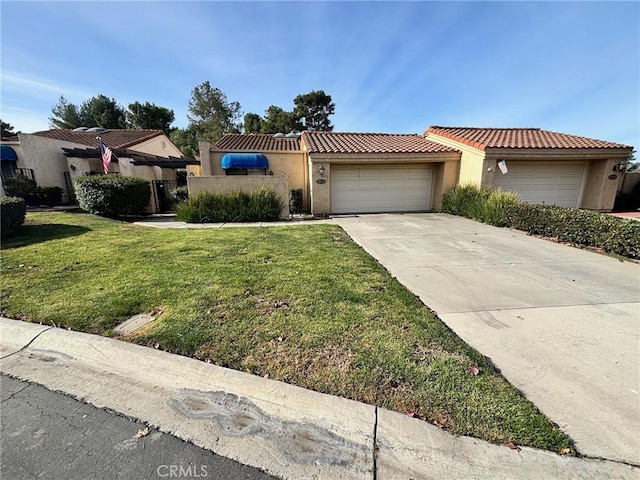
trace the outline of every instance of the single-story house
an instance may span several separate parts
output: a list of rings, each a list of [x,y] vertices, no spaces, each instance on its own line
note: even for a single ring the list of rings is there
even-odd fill
[[[153,212],[160,210],[169,185],[173,186],[177,181],[176,170],[190,170],[194,174],[199,174],[199,161],[185,157],[175,144],[160,130],[112,130],[96,128],[80,128],[75,130],[55,129],[28,134],[19,133],[16,143],[3,142],[3,147],[11,147],[17,154],[13,164],[2,160],[2,171],[3,177],[21,174],[33,179],[41,186],[60,186],[64,192],[63,201],[73,201],[72,179],[79,176],[104,173],[98,136],[113,152],[110,172],[143,178],[151,182],[154,194],[150,206]]]
[[[517,192],[524,201],[605,211],[612,210],[620,178],[617,165],[630,155],[634,148],[620,144],[533,128],[470,128],[433,126],[422,135],[410,134],[324,132],[305,131],[300,134],[227,134],[213,146],[207,142],[200,142],[201,173],[211,180],[191,179],[202,189],[238,188],[244,184],[253,189],[259,177],[273,176],[286,179],[283,192],[293,188],[303,188],[305,207],[316,215],[359,213],[433,211],[441,206],[443,195],[457,184],[473,184],[480,187],[489,186]]]
[[[617,165],[629,157],[632,147],[610,142],[534,128],[476,128],[431,126],[423,133],[426,139],[461,151],[458,180],[458,184],[473,184],[481,187],[488,186],[517,192],[524,202],[607,211],[612,210],[622,174],[617,171]],[[503,162],[504,173],[498,164]]]

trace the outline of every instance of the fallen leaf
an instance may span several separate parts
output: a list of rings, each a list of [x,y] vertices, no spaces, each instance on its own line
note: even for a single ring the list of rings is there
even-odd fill
[[[507,447],[513,450],[520,451],[521,451],[521,449],[517,444],[512,441],[507,444]]]
[[[478,376],[480,372],[479,368],[475,367],[471,367],[468,369],[468,373],[473,376]]]
[[[147,426],[142,429],[138,430],[138,431],[134,436],[133,438],[138,439],[146,436],[150,434],[151,433],[151,429]]]
[[[154,343],[153,346],[154,349],[159,349],[160,345],[159,343]]]
[[[411,418],[417,418],[417,416],[415,412],[407,412],[406,415],[407,416]]]
[[[563,448],[560,453],[564,455],[572,454],[572,450],[569,448]]]

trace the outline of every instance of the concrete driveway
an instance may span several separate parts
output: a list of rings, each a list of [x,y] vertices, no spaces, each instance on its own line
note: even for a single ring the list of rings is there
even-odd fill
[[[489,226],[465,219],[444,214],[386,214],[336,218],[336,222],[359,244],[413,292],[465,341],[491,359],[504,376],[574,439],[581,454],[640,465],[640,265],[531,237],[519,232]]]

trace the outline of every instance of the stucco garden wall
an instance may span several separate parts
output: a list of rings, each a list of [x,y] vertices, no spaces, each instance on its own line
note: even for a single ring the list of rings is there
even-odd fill
[[[284,207],[279,216],[283,219],[289,218],[289,190],[290,186],[287,179],[284,175],[263,176],[233,176],[219,175],[215,176],[187,177],[187,183],[190,196],[194,196],[201,192],[220,193],[224,193],[239,190],[247,193],[251,193],[260,187],[272,188],[283,201]]]

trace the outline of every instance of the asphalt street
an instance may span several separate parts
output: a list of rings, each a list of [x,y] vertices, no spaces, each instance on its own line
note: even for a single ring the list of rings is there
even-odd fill
[[[152,430],[149,434],[135,438],[138,432],[145,429],[145,425],[110,411],[97,408],[60,393],[54,392],[39,385],[0,375],[0,413],[1,447],[0,478],[16,480],[29,479],[136,479],[156,479],[185,478],[238,480],[263,480],[275,478],[255,468],[240,464],[167,434]]]

